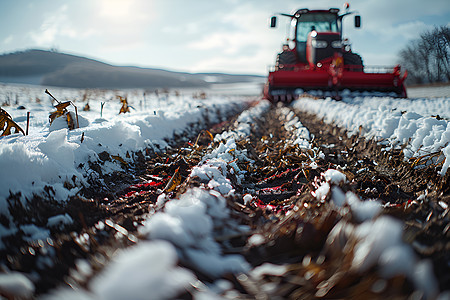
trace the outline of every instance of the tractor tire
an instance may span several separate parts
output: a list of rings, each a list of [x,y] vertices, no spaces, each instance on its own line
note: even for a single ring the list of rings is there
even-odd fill
[[[293,65],[295,65],[297,61],[295,54],[291,51],[283,51],[277,55],[276,64],[275,66],[276,70],[283,69],[291,69]]]
[[[344,60],[344,64],[345,66],[349,65],[351,66],[347,69],[350,71],[361,71],[361,73],[364,69],[363,62],[361,56],[355,53],[351,52],[345,52],[343,55]]]

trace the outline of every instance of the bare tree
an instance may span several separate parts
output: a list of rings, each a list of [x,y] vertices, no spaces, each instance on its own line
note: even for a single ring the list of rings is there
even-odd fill
[[[411,83],[423,83],[446,82],[450,81],[450,26],[439,26],[441,27],[436,27],[432,30],[422,33],[418,39],[409,42],[399,53],[399,58],[402,65],[408,70],[409,74],[408,81]]]

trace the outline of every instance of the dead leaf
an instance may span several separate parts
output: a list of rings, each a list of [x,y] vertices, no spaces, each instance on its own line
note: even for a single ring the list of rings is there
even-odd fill
[[[210,131],[206,130],[205,129],[206,132],[209,136],[212,142],[214,139],[214,138]]]
[[[128,164],[124,159],[117,155],[118,156],[114,155],[111,155],[111,159],[112,158],[120,162],[125,165],[129,165]]]
[[[49,117],[50,124],[57,118],[62,116],[66,114],[68,112],[66,108],[72,103],[69,101],[61,103],[60,103],[55,106],[56,110],[57,111],[52,112]]]
[[[119,114],[124,113],[130,112],[130,109],[127,102],[127,98],[125,97],[118,96],[118,97],[122,103],[122,106],[120,110]]]
[[[164,190],[166,192],[170,192],[174,190],[181,182],[181,175],[179,172],[179,166],[175,171],[172,177],[166,186]]]
[[[12,119],[10,115],[4,110],[0,108],[0,130],[4,130],[1,136],[6,136],[11,134],[11,129],[14,128],[16,133],[20,132],[25,135],[24,131],[20,128],[20,126],[15,123]]]

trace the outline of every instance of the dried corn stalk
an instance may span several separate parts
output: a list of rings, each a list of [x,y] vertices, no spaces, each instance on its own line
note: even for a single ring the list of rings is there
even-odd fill
[[[65,115],[69,130],[73,130],[75,127],[74,120],[72,116],[66,108],[70,105],[74,106],[75,110],[75,113],[77,121],[77,126],[79,129],[78,115],[77,111],[77,107],[70,101],[65,102],[61,102],[57,100],[46,88],[45,93],[52,97],[58,104],[55,107],[57,110],[51,113],[49,117],[49,119],[50,125],[57,118]]]
[[[4,110],[0,108],[0,130],[4,130],[1,136],[6,136],[11,134],[11,129],[14,128],[16,134],[20,132],[25,135],[24,131],[20,128],[20,126],[15,123],[12,119],[10,115]]]
[[[74,121],[72,117],[68,111],[67,108],[71,103],[71,101],[66,101],[68,102],[63,102],[56,105],[55,108],[58,109],[50,114],[49,119],[50,124],[52,124],[55,119],[61,117],[61,116],[65,116],[67,121],[68,127],[71,130],[75,128],[74,123]]]
[[[174,190],[181,182],[182,178],[181,179],[181,175],[179,172],[179,166],[175,171],[172,177],[168,183],[167,184],[164,190],[166,192],[170,192]]]
[[[206,134],[209,138],[211,141],[212,143],[214,140],[214,138],[210,131],[206,130],[202,130],[198,136],[194,145],[194,148],[197,148],[198,147],[198,143],[200,138],[203,134]]]
[[[112,158],[118,161],[124,165],[128,165],[128,164],[124,159],[117,155],[118,156],[114,155],[111,155]]]
[[[122,104],[122,106],[120,110],[119,114],[124,113],[130,112],[130,107],[128,106],[127,99],[126,97],[117,96],[120,100]]]

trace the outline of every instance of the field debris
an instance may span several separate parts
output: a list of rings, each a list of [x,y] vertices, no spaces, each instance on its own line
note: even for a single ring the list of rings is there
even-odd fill
[[[12,129],[14,129],[14,133],[19,133],[19,132],[25,135],[25,134],[21,127],[14,122],[9,114],[4,110],[0,108],[0,129],[2,132],[1,136],[7,136],[11,134],[12,134]]]
[[[123,97],[118,95],[117,98],[119,98],[121,103],[122,103],[122,105],[120,109],[119,114],[123,113],[124,114],[128,112],[129,114],[130,110],[130,107],[133,108],[127,104],[129,103],[128,102],[126,97]]]
[[[67,127],[71,130],[75,129],[80,127],[79,122],[77,107],[71,101],[61,102],[58,100],[46,89],[45,92],[47,94],[54,100],[59,104],[55,104],[56,111],[50,113],[49,117],[49,121],[50,125],[58,118],[65,118],[67,123]],[[75,117],[73,113],[68,111],[67,108],[70,104],[71,105],[75,108]],[[75,121],[76,119],[76,123],[75,125]]]

